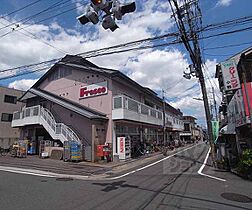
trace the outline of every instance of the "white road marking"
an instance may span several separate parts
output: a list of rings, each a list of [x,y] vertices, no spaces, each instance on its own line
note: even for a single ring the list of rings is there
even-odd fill
[[[111,177],[111,178],[103,176],[97,175],[99,176],[89,176],[77,175],[59,174],[46,171],[37,170],[31,169],[25,169],[21,168],[13,167],[0,166],[0,171],[4,171],[9,172],[20,174],[25,174],[29,175],[46,177],[53,178],[61,178],[66,177],[75,179],[86,180],[114,180],[119,179],[125,177],[129,175],[153,166],[174,156],[177,154],[181,153],[199,145],[201,144],[197,144],[184,149],[179,151],[175,153],[157,161],[137,169],[131,171],[119,176],[115,177]]]
[[[183,150],[177,152],[162,159],[157,161],[150,164],[137,169],[124,174],[116,177],[108,178],[107,179],[113,180],[117,179],[122,178],[129,175],[145,169],[155,165],[174,156],[175,156],[175,155],[188,150],[199,145],[200,144],[196,145],[195,145],[187,148]]]
[[[75,175],[71,175],[59,174],[55,173],[46,171],[32,169],[28,169],[13,167],[0,166],[0,171],[13,172],[11,173],[23,174],[37,176],[53,178],[64,177],[74,177],[72,178],[79,177]],[[80,176],[83,178],[88,178],[88,176]]]
[[[208,159],[211,149],[210,147],[208,151],[208,152],[204,161],[204,162],[198,171],[198,175],[199,173],[200,175],[208,177],[216,180],[225,182],[227,180],[220,178],[216,177],[206,174],[202,173],[203,170],[206,165]]]

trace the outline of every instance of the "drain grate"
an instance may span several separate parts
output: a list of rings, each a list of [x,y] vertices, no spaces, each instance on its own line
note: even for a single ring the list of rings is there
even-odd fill
[[[249,197],[245,195],[234,193],[222,193],[221,196],[225,199],[232,201],[234,201],[244,203],[248,203],[252,202],[252,199]]]
[[[63,177],[61,178],[56,178],[57,181],[72,181],[74,179],[72,178]]]

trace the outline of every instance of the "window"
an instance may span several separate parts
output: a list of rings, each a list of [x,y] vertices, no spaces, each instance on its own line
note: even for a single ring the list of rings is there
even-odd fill
[[[4,102],[9,103],[16,104],[17,102],[17,97],[15,96],[5,95],[4,100]]]
[[[114,109],[122,108],[122,97],[117,97],[119,98],[114,98]]]
[[[3,113],[2,112],[1,121],[6,122],[11,122],[13,117],[13,114]]]
[[[72,70],[70,69],[64,68],[60,68],[58,69],[57,69],[48,76],[48,80],[51,81],[59,79],[67,76],[72,74]]]

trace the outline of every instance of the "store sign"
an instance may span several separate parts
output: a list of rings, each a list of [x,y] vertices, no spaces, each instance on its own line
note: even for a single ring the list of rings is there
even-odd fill
[[[124,151],[124,138],[122,136],[120,139],[120,153],[123,153]]]
[[[221,63],[221,69],[223,77],[224,83],[225,92],[226,91],[235,90],[240,88],[240,82],[239,78],[236,64],[234,60],[230,60]]]
[[[247,123],[247,119],[245,109],[244,98],[244,94],[242,90],[240,89],[238,90],[237,90],[229,103],[227,107],[228,123],[228,132],[226,133],[235,133],[235,127],[238,127],[243,125]]]
[[[243,83],[242,86],[242,91],[243,97],[245,108],[245,112],[247,117],[249,118],[250,114],[251,111],[252,113],[252,110],[249,110],[249,106],[248,102],[249,102],[251,107],[252,105],[252,84],[251,82],[247,82],[249,83],[246,83],[247,92],[248,96],[248,100],[247,97],[245,89],[245,85]]]
[[[79,97],[82,98],[86,98],[96,96],[103,95],[108,93],[107,82],[108,81],[103,81],[105,82],[102,82],[86,86],[84,86],[80,88]]]

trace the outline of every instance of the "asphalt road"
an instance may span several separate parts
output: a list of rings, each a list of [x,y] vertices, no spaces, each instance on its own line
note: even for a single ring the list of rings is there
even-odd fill
[[[0,172],[0,209],[3,210],[15,209],[19,210],[40,209],[52,210],[77,209],[150,209],[212,209],[216,210],[223,209],[252,209],[252,200],[247,200],[245,204],[243,198],[238,196],[252,196],[252,182],[244,180],[230,173],[215,171],[210,165],[205,167],[203,173],[218,177],[226,180],[225,182],[197,174],[205,158],[208,150],[208,145],[201,144],[193,148],[178,154],[164,161],[145,169],[116,180],[98,181],[64,180],[60,179],[40,177],[4,172]],[[232,201],[227,199],[222,196],[223,193],[232,200],[237,199],[239,201]],[[236,196],[231,196],[226,193],[234,193],[239,194]]]

